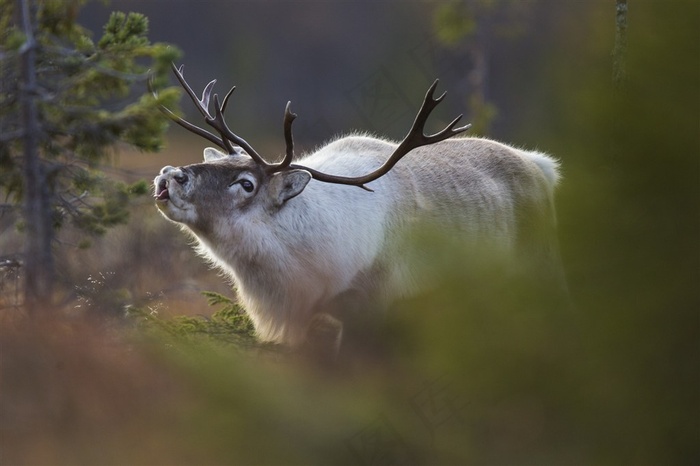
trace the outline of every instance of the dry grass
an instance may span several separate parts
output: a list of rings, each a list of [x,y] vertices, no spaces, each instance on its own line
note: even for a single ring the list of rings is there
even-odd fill
[[[168,405],[180,395],[178,386],[163,367],[155,365],[129,343],[113,328],[84,319],[69,319],[52,317],[48,309],[46,317],[33,322],[22,320],[0,326],[0,341],[2,352],[0,359],[0,392],[0,462],[7,465],[72,464],[106,464],[130,460],[135,445],[143,445],[148,438],[148,445],[137,448],[139,461],[143,463],[156,462],[166,458],[167,446],[158,444],[158,429],[153,426],[156,420],[161,424],[166,418]]]

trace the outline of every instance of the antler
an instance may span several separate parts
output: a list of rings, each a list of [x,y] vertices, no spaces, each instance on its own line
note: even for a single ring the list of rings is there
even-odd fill
[[[297,118],[297,114],[291,112],[290,107],[292,102],[288,102],[285,109],[285,113],[283,125],[284,127],[284,133],[286,144],[286,152],[283,161],[277,165],[277,171],[289,167],[294,156],[294,152],[292,130],[292,123],[295,118]]]
[[[471,125],[454,128],[463,115],[458,116],[443,130],[427,137],[423,132],[427,120],[432,111],[445,98],[446,92],[437,98],[433,97],[438,81],[434,82],[428,90],[421,107],[408,133],[385,163],[371,173],[357,177],[350,177],[327,174],[305,166],[293,164],[294,150],[292,131],[292,124],[297,115],[291,112],[291,102],[287,103],[283,122],[286,150],[284,158],[280,163],[272,164],[265,161],[249,143],[231,131],[225,121],[224,113],[230,97],[234,90],[235,86],[227,93],[220,105],[217,93],[210,96],[216,80],[209,82],[203,91],[201,99],[197,96],[184,78],[184,64],[179,68],[172,64],[174,74],[208,124],[218,132],[220,137],[181,118],[162,105],[160,110],[182,127],[214,143],[231,154],[235,152],[233,146],[240,146],[268,173],[273,173],[287,169],[303,169],[308,171],[315,180],[330,183],[358,186],[368,191],[373,191],[365,185],[389,172],[400,159],[416,148],[442,141],[467,130]],[[209,103],[213,96],[214,116],[209,112]],[[157,97],[150,81],[151,92]]]
[[[216,129],[219,133],[221,137],[216,139],[221,143],[218,145],[229,153],[233,153],[233,148],[230,142],[222,131],[221,126],[216,124],[216,120],[209,112],[209,105],[211,92],[216,81],[216,79],[209,82],[203,90],[201,99],[199,99],[184,78],[184,64],[177,68],[173,63],[171,66],[176,77],[208,124]],[[201,131],[207,131],[190,124],[179,117],[176,122],[183,122],[187,125],[180,125],[188,129],[192,130],[195,128]],[[234,86],[227,94],[223,103],[227,103],[229,97],[235,89]],[[192,131],[199,135],[200,131]],[[215,106],[219,105],[215,100]]]
[[[180,117],[164,106],[160,104],[159,108],[166,116],[184,128],[208,140],[225,150],[230,152],[231,148],[224,141],[224,137],[218,137],[208,131],[189,122]],[[148,81],[148,88],[157,100],[158,94],[153,85],[153,76],[151,75]],[[208,107],[208,98],[207,87],[210,91],[215,81],[214,79],[205,89],[202,100],[206,100],[204,107]],[[194,97],[194,98],[201,113],[203,102]],[[181,76],[184,65],[178,70],[172,65],[174,71]],[[190,87],[184,87],[190,96],[194,94]],[[204,112],[208,115],[208,110]]]
[[[369,191],[373,191],[364,185],[375,180],[388,173],[399,160],[415,148],[439,142],[466,131],[472,125],[470,124],[457,128],[454,127],[464,115],[459,115],[444,130],[429,136],[424,135],[424,129],[427,119],[432,111],[443,99],[447,93],[445,92],[437,98],[432,98],[439,80],[435,80],[428,90],[422,105],[409,132],[386,162],[376,170],[368,174],[357,177],[349,177],[326,174],[300,165],[290,165],[290,168],[301,168],[309,171],[314,179],[325,182],[357,186]],[[287,147],[291,140],[291,135]]]
[[[201,100],[186,81],[184,77],[184,65],[177,67],[171,63],[172,69],[176,77],[197,108],[204,118],[207,124],[218,131],[220,138],[210,132],[191,123],[176,115],[166,107],[162,106],[160,108],[165,115],[184,128],[212,142],[231,154],[235,152],[233,146],[239,146],[259,164],[269,170],[277,166],[277,165],[267,163],[249,143],[231,131],[227,125],[223,114],[228,104],[230,97],[235,89],[234,85],[224,97],[221,105],[217,94],[210,95],[216,80],[210,81],[203,90]],[[213,96],[214,116],[209,112],[209,103]],[[157,97],[157,93],[153,90],[151,81],[148,83],[152,93]]]

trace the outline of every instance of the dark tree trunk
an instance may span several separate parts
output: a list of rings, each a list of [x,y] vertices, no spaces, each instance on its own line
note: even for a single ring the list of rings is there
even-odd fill
[[[616,0],[616,28],[615,41],[613,51],[613,80],[616,85],[621,86],[624,84],[627,78],[626,61],[627,39],[627,10],[628,12],[627,0]]]
[[[24,154],[23,158],[24,218],[26,224],[24,257],[25,277],[25,304],[30,314],[35,315],[40,309],[44,309],[51,304],[54,276],[51,246],[53,233],[49,193],[46,178],[39,155],[39,144],[40,130],[36,106],[37,84],[35,63],[36,57],[36,44],[33,32],[32,17],[29,0],[16,0],[18,22],[25,34],[26,42],[21,48],[20,59],[21,66],[20,87]]]
[[[491,17],[486,13],[477,18],[477,27],[472,44],[469,51],[471,60],[472,69],[468,77],[471,90],[469,104],[472,120],[472,134],[485,136],[489,134],[494,115],[495,109],[489,99],[489,73],[490,67],[489,58],[489,32],[491,28]]]

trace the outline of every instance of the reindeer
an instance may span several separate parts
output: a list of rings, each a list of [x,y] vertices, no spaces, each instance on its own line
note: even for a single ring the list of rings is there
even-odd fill
[[[414,226],[423,224],[447,231],[473,249],[495,247],[509,256],[531,252],[558,269],[553,192],[559,178],[557,162],[546,155],[513,148],[491,140],[479,138],[451,138],[467,130],[470,125],[456,127],[461,115],[439,132],[428,136],[423,133],[428,116],[447,94],[434,98],[437,81],[430,86],[409,132],[400,143],[358,134],[340,138],[295,161],[292,124],[296,116],[287,102],[283,123],[286,151],[280,163],[270,163],[228,126],[223,116],[234,86],[220,102],[217,94],[213,94],[213,114],[209,109],[215,80],[207,84],[200,99],[184,79],[183,66],[172,71],[216,135],[185,120],[164,107],[160,108],[175,122],[219,147],[204,149],[204,162],[180,167],[165,166],[154,180],[156,206],[166,218],[178,224],[195,239],[196,250],[234,282],[241,302],[252,321],[260,339],[300,347],[320,320],[334,323],[336,345],[342,334],[342,315],[335,303],[354,293],[372,303],[374,309],[383,309],[400,297],[412,296],[425,282],[414,259],[421,256],[407,253],[407,236]]]

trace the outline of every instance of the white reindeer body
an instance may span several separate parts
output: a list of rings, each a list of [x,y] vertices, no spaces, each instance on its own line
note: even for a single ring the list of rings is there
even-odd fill
[[[449,140],[415,150],[384,176],[368,185],[374,192],[311,180],[300,194],[288,200],[279,209],[261,201],[241,210],[234,208],[228,192],[187,199],[187,215],[180,215],[177,184],[170,183],[168,202],[158,204],[166,217],[184,224],[198,241],[200,253],[228,274],[237,286],[240,298],[262,339],[297,345],[303,341],[310,321],[335,297],[353,288],[383,304],[421,290],[422,277],[415,274],[420,264],[410,263],[407,255],[395,254],[392,247],[405,242],[404,234],[418,223],[449,231],[474,248],[496,247],[511,253],[519,237],[516,206],[547,212],[543,220],[555,222],[551,197],[557,176],[556,162],[542,154],[520,151],[486,139],[467,138]],[[310,168],[341,175],[354,176],[377,168],[395,148],[396,144],[364,136],[351,136],[336,141],[299,161]],[[182,171],[202,172],[200,176],[191,180],[193,191],[200,184],[216,184],[206,167],[224,168],[230,182],[239,167],[254,167],[254,162],[245,155],[223,156],[219,159],[176,170],[168,170],[156,179],[156,185]],[[212,216],[211,225],[203,225],[190,212],[214,211],[213,205],[222,205],[222,213]]]
[[[294,162],[291,123],[295,116],[287,107],[284,124],[287,151],[283,162],[269,165],[247,142],[230,131],[222,116],[230,91],[221,105],[214,94],[215,116],[208,111],[212,82],[206,87],[201,100],[189,88],[179,68],[174,72],[209,124],[219,132],[220,138],[169,113],[177,123],[224,148],[227,154],[209,148],[204,151],[205,162],[177,168],[166,166],[155,180],[156,205],[167,218],[182,225],[197,241],[199,252],[227,274],[236,285],[240,298],[261,339],[297,346],[303,343],[314,318],[327,312],[337,298],[351,291],[368,298],[378,310],[397,298],[421,291],[426,282],[420,262],[431,251],[412,251],[408,236],[419,225],[450,234],[468,248],[493,250],[510,257],[533,251],[548,261],[557,262],[553,191],[558,179],[558,163],[544,154],[523,151],[487,139],[473,138],[447,139],[468,127],[454,128],[458,118],[436,135],[425,136],[422,128],[431,110],[445,97],[432,98],[437,81],[429,90],[408,136],[399,144],[363,135],[343,137]]]

